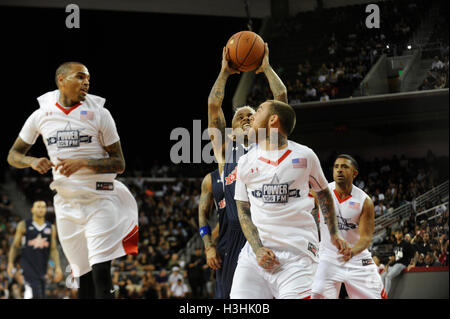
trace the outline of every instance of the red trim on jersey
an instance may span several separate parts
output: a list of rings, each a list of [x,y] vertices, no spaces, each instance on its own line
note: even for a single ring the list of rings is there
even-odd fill
[[[304,298],[301,299],[311,299],[311,295],[309,296],[308,296]]]
[[[56,102],[56,106],[67,115],[73,110],[82,104],[81,102],[77,104],[76,104],[70,108],[65,108],[61,106],[58,102]]]
[[[272,161],[263,157],[259,157],[258,160],[260,160],[266,163],[272,165],[277,166],[292,152],[289,148],[276,162],[274,161]]]
[[[137,224],[130,233],[126,236],[124,238],[122,241],[122,244],[126,254],[130,254],[136,256],[138,253],[138,240],[139,236],[138,227]]]
[[[351,194],[346,197],[343,199],[341,199],[339,195],[335,189],[333,189],[333,191],[335,194],[339,202],[339,203],[343,203],[344,202],[350,198],[353,196]]]
[[[381,298],[384,299],[388,299],[387,296],[387,292],[386,294],[384,287],[381,292]]]

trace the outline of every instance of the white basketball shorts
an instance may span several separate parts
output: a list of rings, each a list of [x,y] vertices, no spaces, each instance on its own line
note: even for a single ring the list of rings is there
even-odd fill
[[[274,297],[278,299],[309,299],[311,295],[311,290],[314,277],[317,267],[317,262],[307,255],[296,255],[290,252],[273,250],[280,264],[275,270],[268,271],[258,265],[256,257],[247,241],[240,254],[234,276],[230,296],[231,299],[273,299]]]
[[[386,294],[379,274],[375,262],[369,260],[361,261],[361,266],[355,266],[354,263],[350,266],[339,266],[329,261],[321,259],[315,276],[312,290],[313,298],[334,299],[338,299],[342,282],[344,283],[349,297],[352,299],[386,299]]]
[[[94,190],[84,186],[59,189],[54,198],[54,203],[58,236],[64,253],[70,264],[72,273],[75,278],[90,272],[92,265],[118,258],[127,254],[138,255],[138,210],[136,201],[125,185],[115,180],[111,182],[95,182],[97,188]]]

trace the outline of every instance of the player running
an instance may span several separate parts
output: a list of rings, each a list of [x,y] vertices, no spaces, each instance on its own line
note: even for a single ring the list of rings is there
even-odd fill
[[[37,98],[40,107],[27,119],[8,155],[8,163],[17,168],[30,167],[43,175],[52,168],[53,180],[49,187],[57,192],[54,198],[54,203],[58,235],[65,255],[69,262],[74,277],[80,277],[79,298],[112,298],[111,260],[127,254],[137,254],[138,230],[138,214],[136,201],[126,187],[114,178],[125,170],[125,163],[115,123],[109,111],[104,107],[105,99],[88,93],[90,76],[88,70],[83,64],[76,62],[67,62],[58,67],[55,78],[58,88]],[[38,158],[25,155],[41,134],[50,158]]]

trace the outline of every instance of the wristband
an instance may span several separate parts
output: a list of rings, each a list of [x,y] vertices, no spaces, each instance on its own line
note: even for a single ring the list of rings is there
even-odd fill
[[[200,236],[203,237],[204,235],[211,234],[211,228],[208,226],[204,226],[200,227]]]

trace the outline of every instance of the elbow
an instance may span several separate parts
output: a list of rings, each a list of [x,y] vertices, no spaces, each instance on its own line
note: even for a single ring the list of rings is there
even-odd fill
[[[124,160],[120,160],[117,166],[116,174],[120,174],[124,173],[126,166],[125,162]]]
[[[13,157],[13,151],[9,151],[7,158],[7,163],[12,166],[15,167],[14,161],[13,159],[14,155]]]

